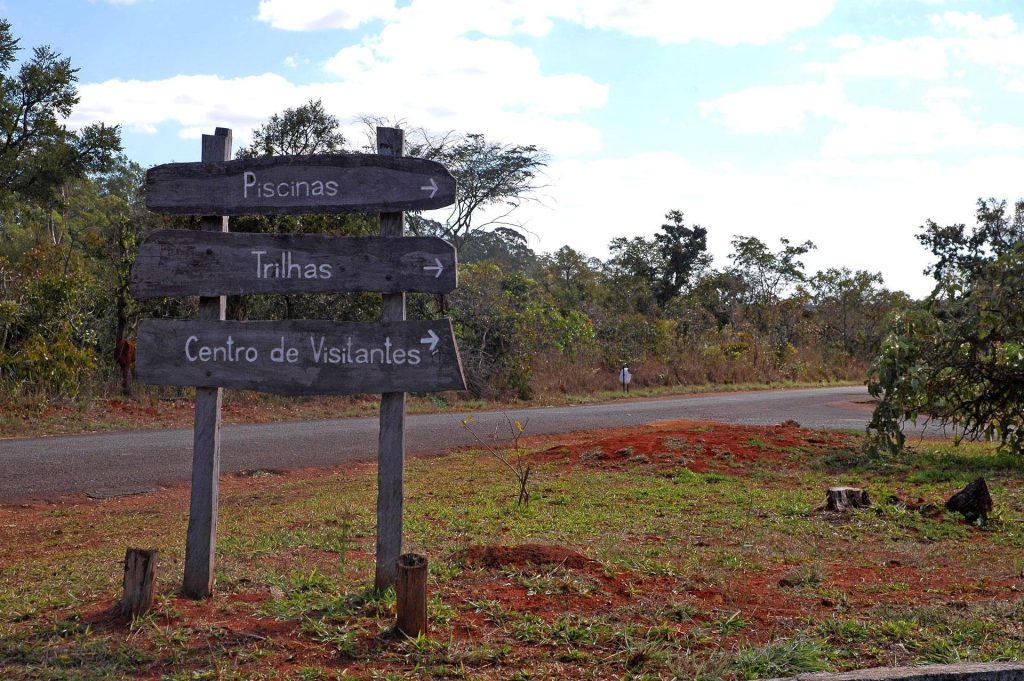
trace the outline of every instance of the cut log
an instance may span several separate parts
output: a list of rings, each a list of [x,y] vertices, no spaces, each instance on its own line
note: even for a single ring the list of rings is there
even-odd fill
[[[128,548],[125,555],[124,566],[123,596],[120,606],[121,611],[133,617],[138,617],[144,614],[151,608],[153,601],[155,571],[158,551],[153,549],[142,549]]]
[[[426,557],[415,553],[407,553],[400,556],[396,563],[397,572],[396,589],[396,600],[397,628],[399,632],[413,638],[426,634],[427,628],[426,590],[428,569]]]
[[[961,513],[968,522],[984,524],[993,508],[993,502],[984,478],[979,477],[947,500],[946,507],[949,511]]]
[[[849,487],[833,487],[828,490],[825,503],[825,510],[829,511],[840,512],[853,508],[858,508],[869,507],[871,503],[867,492],[859,488]]]

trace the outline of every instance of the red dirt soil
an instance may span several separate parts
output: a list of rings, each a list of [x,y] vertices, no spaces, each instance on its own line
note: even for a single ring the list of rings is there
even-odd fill
[[[815,431],[802,428],[794,422],[770,426],[739,426],[724,424],[709,424],[690,421],[670,421],[639,428],[614,429],[554,438],[559,443],[532,456],[537,461],[557,462],[594,468],[618,470],[640,466],[671,467],[683,466],[695,472],[722,471],[744,467],[755,462],[764,462],[793,467],[792,455],[814,449],[831,449],[850,445],[854,438],[843,433]],[[528,445],[538,446],[538,439],[531,439]]]

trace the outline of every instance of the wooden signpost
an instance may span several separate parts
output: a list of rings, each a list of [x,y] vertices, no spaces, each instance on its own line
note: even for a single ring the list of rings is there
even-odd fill
[[[132,273],[131,291],[139,299],[163,296],[338,292],[351,291],[449,293],[457,284],[455,248],[438,237],[407,237],[400,240],[378,237],[345,237],[303,234],[218,233],[177,230],[160,230],[150,234],[140,247]]]
[[[312,156],[270,157],[240,160],[164,164],[147,171],[146,207],[155,212],[196,215],[296,214],[417,210],[443,207],[455,202],[455,180],[441,164],[424,159],[396,156],[357,154],[333,154]]]
[[[403,238],[405,209],[441,208],[455,201],[455,181],[444,167],[428,160],[402,157],[403,137],[400,129],[378,128],[378,155],[349,154],[230,160],[231,132],[218,127],[215,135],[203,135],[202,162],[157,166],[147,173],[147,207],[157,212],[204,215],[200,232],[157,230],[142,244],[132,275],[132,290],[137,297],[200,295],[198,320],[146,320],[139,326],[137,372],[141,383],[197,387],[191,498],[183,593],[197,599],[212,594],[217,521],[222,386],[286,394],[330,394],[381,393],[378,488],[377,589],[394,585],[401,548],[404,444],[405,393],[465,389],[465,381],[451,324],[447,319],[405,321],[405,291],[447,293],[457,286],[455,248],[437,238]],[[309,320],[225,322],[225,295],[326,292],[375,290],[385,295],[379,324]],[[345,237],[292,234],[228,234],[228,215],[327,213],[381,210],[381,237]]]
[[[205,598],[212,593],[214,582],[215,550],[219,510],[219,488],[222,388],[196,387],[195,403],[194,438],[190,506],[186,545],[183,593],[191,598]],[[217,127],[214,135],[202,135],[202,158],[204,162],[224,161],[230,157],[232,142],[231,130]],[[226,297],[199,297],[199,321],[221,321],[225,319]],[[228,217],[208,216],[201,219],[201,229],[206,232],[228,232]]]
[[[181,386],[228,387],[289,395],[382,393],[400,391],[416,392],[465,389],[465,385],[451,324],[446,320],[369,323],[300,320],[289,321],[211,322],[180,320],[146,320],[139,326],[136,374],[142,383]]]

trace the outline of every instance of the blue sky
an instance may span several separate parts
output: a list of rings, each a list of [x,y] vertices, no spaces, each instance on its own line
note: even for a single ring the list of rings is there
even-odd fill
[[[710,250],[724,267],[733,235],[755,235],[775,246],[780,236],[819,245],[806,259],[809,270],[840,266],[882,272],[888,285],[920,296],[928,292],[927,255],[913,237],[924,220],[972,223],[975,200],[990,196],[1012,200],[1024,197],[1024,4],[1018,0],[696,0],[478,0],[471,2],[432,0],[0,0],[0,14],[10,21],[24,48],[47,43],[78,66],[81,103],[70,123],[77,126],[96,120],[122,125],[127,154],[143,165],[197,159],[200,133],[230,126],[239,145],[271,114],[318,97],[345,125],[356,146],[366,141],[358,115],[378,115],[439,131],[480,132],[499,141],[537,144],[551,153],[547,187],[540,200],[518,212],[537,250],[551,251],[565,244],[603,258],[613,236],[652,235],[672,208],[709,229]]]

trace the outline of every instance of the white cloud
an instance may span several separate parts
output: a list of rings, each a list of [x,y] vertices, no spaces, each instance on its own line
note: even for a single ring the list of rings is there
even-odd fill
[[[849,102],[837,80],[820,83],[753,87],[701,104],[701,112],[736,133],[767,133],[783,131],[801,132],[808,116],[818,116],[835,124],[822,141],[821,152],[824,156],[837,158],[922,156],[945,150],[1003,150],[1024,149],[1024,127],[975,120],[965,112],[959,100],[969,99],[973,91],[960,87],[938,87],[928,90],[917,108],[905,110],[875,105],[860,105]]]
[[[701,113],[736,133],[762,133],[803,130],[809,117],[816,116],[833,122],[833,128],[822,137],[821,153],[828,157],[880,157],[921,156],[941,151],[1016,150],[1024,148],[1024,127],[985,120],[985,110],[975,101],[976,77],[994,73],[1004,92],[1024,91],[1024,35],[1009,15],[987,18],[975,13],[947,12],[929,17],[939,34],[896,39],[843,35],[833,38],[830,46],[841,51],[836,61],[806,64],[804,71],[824,76],[824,80],[792,84],[750,87],[701,104]],[[900,94],[885,104],[862,88],[847,87],[855,80],[897,87]],[[907,80],[935,83],[922,91],[920,85],[908,87]],[[859,93],[863,102],[853,101],[845,92]]]
[[[69,123],[77,127],[99,119],[137,132],[156,133],[158,125],[173,124],[183,128],[179,134],[188,137],[216,126],[233,127],[238,143],[245,143],[252,129],[266,121],[271,114],[321,98],[327,110],[347,121],[362,114],[383,115],[437,130],[483,131],[493,139],[537,144],[554,153],[576,154],[601,148],[600,132],[592,126],[565,116],[604,104],[608,88],[577,75],[543,76],[535,62],[531,71],[517,75],[519,88],[503,88],[492,72],[468,70],[462,74],[429,74],[425,71],[402,72],[407,62],[401,59],[374,69],[365,79],[297,85],[274,73],[231,79],[211,75],[179,76],[157,81],[110,81],[80,85],[80,101]],[[523,59],[515,50],[505,55],[503,43],[491,54]],[[347,131],[351,139],[357,138],[362,129],[354,122]],[[502,63],[500,69],[517,64]]]
[[[844,78],[906,78],[922,80],[943,80],[965,77],[964,67],[971,65],[987,67],[1002,75],[1006,89],[1012,91],[1017,79],[1024,78],[1024,35],[1010,14],[987,18],[976,13],[948,12],[929,16],[929,23],[938,34],[897,39],[841,35],[831,41],[832,46],[843,51],[836,61],[825,63],[813,63],[806,66],[809,72]]]
[[[929,17],[930,24],[938,30],[962,33],[972,37],[986,37],[1010,35],[1016,31],[1016,23],[1010,14],[999,15],[991,18],[986,18],[974,12],[967,12],[947,11],[940,15],[933,15]]]
[[[519,111],[548,116],[574,114],[605,105],[608,88],[580,75],[570,74],[544,75],[535,53],[506,41],[487,39],[472,40],[460,37],[446,40],[425,57],[422,44],[403,41],[383,41],[343,49],[326,64],[326,69],[342,78],[347,87],[381,91],[380,83],[395,84],[387,96],[394,100],[419,101],[443,101],[450,110],[464,112]]]
[[[945,150],[960,150],[969,152],[1024,149],[1024,128],[972,119],[953,101],[927,101],[923,110],[903,111],[876,106],[862,106],[852,107],[843,113],[840,127],[827,134],[822,150],[824,155],[843,158],[862,157],[924,156]]]
[[[233,125],[242,129],[251,128],[282,108],[281,102],[301,103],[304,91],[273,73],[234,79],[223,79],[214,75],[179,76],[157,81],[128,81],[116,80],[79,85],[80,100],[69,122],[75,127],[98,120],[113,124],[121,124],[135,131],[154,133],[158,125],[169,122],[177,123],[185,128],[207,128],[219,125]]]
[[[870,41],[836,40],[834,44],[848,50],[832,63],[814,63],[807,66],[808,71],[840,77],[902,77],[929,80],[945,79],[949,72],[947,53],[949,45],[946,41],[932,37],[919,37],[896,41],[875,39]]]
[[[821,22],[833,9],[834,0],[790,0],[783,11],[774,3],[757,0],[718,0],[712,3],[701,0],[639,0],[629,3],[623,3],[617,0],[588,0],[577,3],[575,18],[586,27],[620,31],[629,35],[652,38],[667,43],[681,43],[693,40],[702,40],[730,47],[741,43],[764,44],[778,40],[797,30],[814,26]]]
[[[458,5],[440,0],[415,0],[398,9],[392,0],[260,0],[258,19],[284,30],[352,29],[378,18],[403,23],[410,29],[431,33],[437,38],[475,31],[492,37],[523,33],[536,36],[546,34],[555,20],[579,24],[587,28],[614,31],[637,37],[652,38],[664,43],[682,43],[694,40],[702,40],[722,45],[763,44],[778,40],[797,30],[817,25],[833,10],[834,0],[788,0],[784,11],[764,0],[718,0],[712,4],[702,0],[636,0],[626,3],[616,0],[484,0]]]
[[[394,12],[394,0],[261,0],[257,18],[279,29],[293,31],[303,31],[329,29],[354,29],[367,22],[390,17]]]
[[[765,133],[783,130],[796,131],[802,130],[808,115],[836,117],[846,105],[843,90],[838,81],[774,86],[759,86],[732,93],[699,105],[702,115],[712,118],[736,133]]]
[[[864,43],[864,37],[854,34],[842,34],[830,40],[830,43],[833,48],[846,50],[860,48]]]
[[[934,161],[857,161],[838,159],[793,163],[763,175],[727,167],[698,166],[677,153],[653,153],[588,162],[566,161],[553,163],[548,173],[552,180],[549,207],[530,205],[522,209],[528,228],[540,238],[532,240],[533,247],[549,252],[565,244],[604,259],[610,239],[625,234],[654,234],[668,209],[683,209],[688,219],[709,229],[709,248],[719,266],[725,265],[733,234],[753,234],[774,245],[781,236],[795,241],[812,240],[820,247],[805,259],[809,271],[838,266],[885,272],[887,285],[920,296],[928,293],[930,282],[922,273],[930,258],[914,237],[917,227],[930,218],[942,224],[972,222],[976,198],[984,196],[1015,198],[1021,193],[1019,179],[1024,173],[1024,158],[994,154],[947,166]],[[631,200],[619,203],[608,199],[613,196],[628,196]]]

